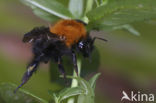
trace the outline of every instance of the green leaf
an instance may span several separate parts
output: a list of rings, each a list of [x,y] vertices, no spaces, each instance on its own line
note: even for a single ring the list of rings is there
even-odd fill
[[[94,91],[89,82],[80,77],[78,77],[66,76],[69,78],[76,79],[78,81],[79,85],[84,91],[84,93],[79,95],[77,101],[77,103],[94,103],[94,99],[95,97]]]
[[[80,95],[78,98],[78,103],[94,103],[95,99],[94,101],[95,96],[94,91],[89,82],[85,80],[82,78],[78,77],[77,79],[78,81],[80,86],[85,90],[85,94]]]
[[[52,92],[54,91],[49,90],[48,92],[52,97],[52,99],[56,102],[54,103],[59,103],[59,98],[56,93]]]
[[[80,77],[67,76],[67,78],[74,79],[76,79],[77,80],[79,85],[77,86],[79,87],[69,88],[65,89],[60,92],[59,93],[58,95],[57,93],[57,100],[58,98],[60,103],[61,101],[76,95],[78,95],[77,103],[94,103],[95,93],[94,95],[94,90],[96,83],[97,82],[95,82],[98,77],[100,74],[99,72],[98,75],[97,73],[94,77],[93,76],[89,82]],[[53,95],[52,91],[51,94],[52,95]]]
[[[95,2],[97,6],[98,7],[104,5],[106,5],[108,1],[109,0],[95,0]]]
[[[115,31],[117,29],[124,29],[128,31],[134,35],[139,36],[140,36],[140,33],[132,26],[128,24],[124,24],[126,25],[118,26],[114,27]]]
[[[67,8],[68,8],[69,2],[71,0],[58,0],[56,1],[62,4]]]
[[[72,19],[73,17],[69,10],[65,7],[63,7],[65,6],[55,0],[22,0],[25,4],[29,6],[33,9],[37,9],[38,8],[40,9],[42,13],[37,13],[39,14],[37,15],[41,14],[42,17],[43,11],[47,13],[48,13],[48,18],[51,13],[52,17],[54,15],[60,18],[65,19]]]
[[[94,0],[87,0],[86,3],[86,5],[85,14],[92,10],[94,2]]]
[[[94,91],[96,85],[96,81],[100,75],[100,73],[98,73],[92,77],[89,81],[90,84]]]
[[[89,82],[80,77],[75,77],[73,78],[77,79],[78,82],[80,87],[84,89],[85,90],[84,94],[79,95],[78,99],[78,103],[90,103],[94,103],[94,100],[95,96],[94,91]],[[83,101],[84,102],[82,102],[82,101]]]
[[[107,4],[109,0],[101,0],[101,2],[100,6],[105,5]]]
[[[80,77],[78,77],[66,76],[69,78],[76,79],[78,81],[79,85],[79,87],[80,87],[84,90],[82,94],[78,95],[78,101],[77,99],[78,102],[76,103],[94,103],[95,93],[94,95],[94,90],[91,86],[91,84],[87,81]]]
[[[49,93],[53,98],[55,101],[59,101],[60,102],[73,96],[80,95],[80,94],[84,94],[84,90],[82,88],[78,87],[73,87],[75,88],[66,88],[60,91],[57,95],[51,91],[49,91]]]
[[[60,101],[62,101],[73,96],[80,95],[80,94],[84,94],[84,90],[82,88],[78,87],[73,87],[75,88],[67,88],[59,92]]]
[[[36,9],[34,6],[33,10],[34,14],[43,19],[47,21],[51,22],[51,23],[56,21],[59,20],[59,17],[56,16],[44,11],[43,10],[36,7]]]
[[[99,7],[100,5],[99,0],[95,0],[96,6]]]
[[[4,101],[1,103],[48,103],[48,102],[28,92],[22,89],[20,89],[20,90],[16,92],[16,94],[13,92],[17,86],[11,83],[2,83],[0,86],[0,99],[1,99],[0,101]]]
[[[80,19],[83,13],[83,0],[70,0],[69,5],[69,9],[70,11],[76,19]]]
[[[105,26],[107,25],[103,26],[105,25],[102,26],[99,24],[100,25],[94,24],[95,25],[91,27],[91,26],[90,24],[90,26],[91,28],[90,29],[88,25],[88,30],[89,30],[93,29],[92,27],[94,27],[94,29],[95,29],[99,30],[110,31],[122,29],[129,31],[131,33],[136,36],[140,36],[141,35],[140,32],[137,31],[132,25],[128,24],[121,25],[113,26]]]
[[[154,0],[109,0],[109,2],[105,5],[95,8],[97,9],[91,10],[91,11],[87,13],[87,17],[89,18],[90,24],[89,24],[91,28],[96,28],[102,30],[103,30],[117,26],[119,26],[130,23],[138,21],[148,20],[149,19],[156,18],[156,1]]]
[[[85,95],[81,94],[83,95],[79,95],[78,98],[77,103],[94,103],[95,102],[94,97],[95,96]]]

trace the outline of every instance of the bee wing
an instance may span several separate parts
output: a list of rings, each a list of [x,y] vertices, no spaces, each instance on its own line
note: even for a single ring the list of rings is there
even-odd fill
[[[30,32],[29,32],[25,34],[23,38],[23,42],[29,42],[30,43],[34,41],[34,40],[37,36],[34,35]]]
[[[23,42],[29,42],[30,43],[36,40],[37,39],[43,38],[47,36],[45,35],[49,33],[49,28],[47,27],[37,27],[35,28],[29,32],[25,34],[23,38]]]
[[[45,36],[47,36],[47,40],[49,40],[53,42],[55,42],[62,41],[60,37],[58,36],[56,36],[58,35],[53,33],[49,33]]]

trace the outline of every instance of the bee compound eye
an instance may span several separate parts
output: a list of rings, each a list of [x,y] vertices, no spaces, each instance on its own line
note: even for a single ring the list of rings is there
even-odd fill
[[[82,49],[84,45],[83,42],[80,42],[79,45],[80,48]]]

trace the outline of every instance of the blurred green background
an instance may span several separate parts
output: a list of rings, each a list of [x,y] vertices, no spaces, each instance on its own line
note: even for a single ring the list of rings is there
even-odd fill
[[[156,34],[156,20],[151,20],[149,21],[139,22],[132,24],[141,34],[141,36],[137,36],[131,35],[128,31],[124,30],[120,30],[109,33],[103,32],[93,32],[92,31],[93,35],[98,35],[104,37],[109,41],[106,44],[101,41],[97,41],[95,45],[98,49],[100,53],[100,65],[97,71],[103,73],[97,81],[96,96],[96,103],[120,103],[121,98],[123,90],[128,92],[132,91],[140,91],[143,93],[151,93],[156,94]],[[23,74],[26,69],[26,66],[31,58],[32,54],[31,53],[31,48],[29,44],[25,44],[21,41],[24,34],[29,31],[33,28],[37,26],[47,25],[50,23],[43,21],[32,13],[31,9],[25,6],[17,0],[0,0],[0,83],[5,82],[11,82],[17,84],[19,84]],[[58,90],[62,87],[55,82],[51,82],[49,69],[49,65],[42,64],[37,72],[26,85],[22,88],[26,89],[36,95],[45,99],[51,99],[47,91],[50,89],[54,91]],[[85,78],[89,77],[94,73],[89,73]],[[92,63],[96,62],[93,58]],[[58,69],[54,68],[50,67],[53,69]]]

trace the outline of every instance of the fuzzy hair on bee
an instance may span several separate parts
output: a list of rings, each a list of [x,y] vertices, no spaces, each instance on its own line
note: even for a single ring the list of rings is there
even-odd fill
[[[39,65],[41,62],[46,63],[51,60],[52,61],[58,64],[58,69],[65,79],[66,77],[62,59],[65,55],[70,57],[71,58],[73,63],[74,69],[78,76],[78,70],[76,53],[80,53],[85,57],[90,57],[91,54],[94,48],[94,43],[95,39],[99,39],[104,41],[108,41],[102,38],[97,37],[93,37],[93,38],[89,35],[89,31],[86,30],[86,25],[83,21],[79,20],[60,20],[53,25],[54,26],[44,27],[37,27],[32,30],[24,35],[23,42],[26,43],[30,43],[32,44],[32,48],[33,58],[27,67],[27,71],[24,74],[22,79],[22,83],[16,88],[14,92],[15,92],[26,83],[37,69]]]

